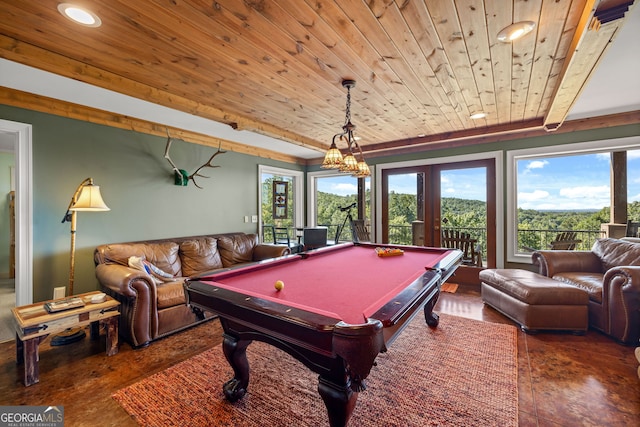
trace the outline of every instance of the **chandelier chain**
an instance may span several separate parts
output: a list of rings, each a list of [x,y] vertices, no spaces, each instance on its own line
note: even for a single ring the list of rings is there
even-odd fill
[[[350,113],[350,106],[351,102],[350,91],[350,87],[347,87],[346,109],[345,126],[350,123],[350,118],[351,120]]]

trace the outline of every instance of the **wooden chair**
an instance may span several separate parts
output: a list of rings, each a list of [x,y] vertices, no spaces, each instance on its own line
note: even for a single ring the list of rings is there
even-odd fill
[[[353,242],[357,243],[362,242],[370,242],[371,240],[369,231],[365,225],[364,220],[352,220],[350,226],[351,224],[352,236]]]
[[[477,243],[477,239],[471,238],[470,234],[461,231],[444,229],[442,232],[442,246],[446,248],[452,248],[461,250],[463,253],[462,265],[482,267],[482,261],[481,246]]]
[[[582,240],[577,239],[577,232],[570,231],[558,233],[554,241],[549,244],[549,248],[552,250],[575,250],[576,245],[582,242]]]
[[[640,237],[639,233],[640,223],[640,222],[633,222],[630,220],[628,220],[627,223],[625,237]]]

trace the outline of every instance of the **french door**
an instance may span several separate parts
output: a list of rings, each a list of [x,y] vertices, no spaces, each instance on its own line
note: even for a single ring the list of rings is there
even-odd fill
[[[382,242],[393,244],[411,244],[425,246],[441,246],[443,228],[469,233],[471,237],[477,240],[483,255],[483,267],[496,267],[496,220],[495,163],[493,159],[430,165],[424,165],[382,170]]]

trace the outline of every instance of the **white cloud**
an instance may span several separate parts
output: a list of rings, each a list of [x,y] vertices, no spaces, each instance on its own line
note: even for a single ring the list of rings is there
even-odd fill
[[[599,186],[584,186],[564,188],[560,189],[559,194],[560,196],[571,199],[604,199],[608,200],[610,196],[610,190],[609,186],[605,185],[601,185]]]
[[[628,202],[640,201],[640,194],[636,194],[628,197]]]
[[[549,193],[547,191],[539,190],[535,190],[532,192],[522,192],[518,193],[518,204],[523,203],[541,200],[549,197]]]
[[[328,192],[332,194],[343,195],[348,195],[357,194],[357,185],[350,183],[338,183],[330,185],[330,189]]]
[[[545,166],[549,164],[549,162],[545,160],[536,160],[529,162],[526,167],[526,170],[539,169],[541,169],[545,167]]]

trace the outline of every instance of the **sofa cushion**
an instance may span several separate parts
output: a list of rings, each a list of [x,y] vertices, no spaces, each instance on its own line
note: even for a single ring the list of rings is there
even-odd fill
[[[616,266],[640,266],[640,244],[609,238],[597,239],[592,250],[601,260],[603,269],[602,273]]]
[[[216,238],[208,237],[204,237],[186,241],[180,243],[180,255],[182,263],[182,271],[185,276],[190,277],[208,271],[224,267],[223,266],[221,258],[218,248],[218,242]]]
[[[574,286],[587,292],[591,301],[602,303],[602,291],[604,274],[583,272],[563,272],[553,276],[554,279],[570,285]]]
[[[222,260],[223,267],[228,267],[236,264],[245,263],[253,261],[253,249],[258,243],[258,234],[234,234],[236,235],[224,236],[220,236],[218,240],[218,246]]]
[[[185,281],[181,280],[177,281],[159,284],[157,287],[157,305],[158,309],[162,309],[179,305],[184,305],[186,302],[185,294],[183,284]]]
[[[171,242],[164,242],[162,243],[137,243],[109,244],[104,251],[104,256],[108,262],[120,264],[128,266],[128,261],[131,256],[135,256],[143,258],[147,260],[163,271],[174,276],[181,276],[181,263],[178,255],[179,247],[177,243]]]

